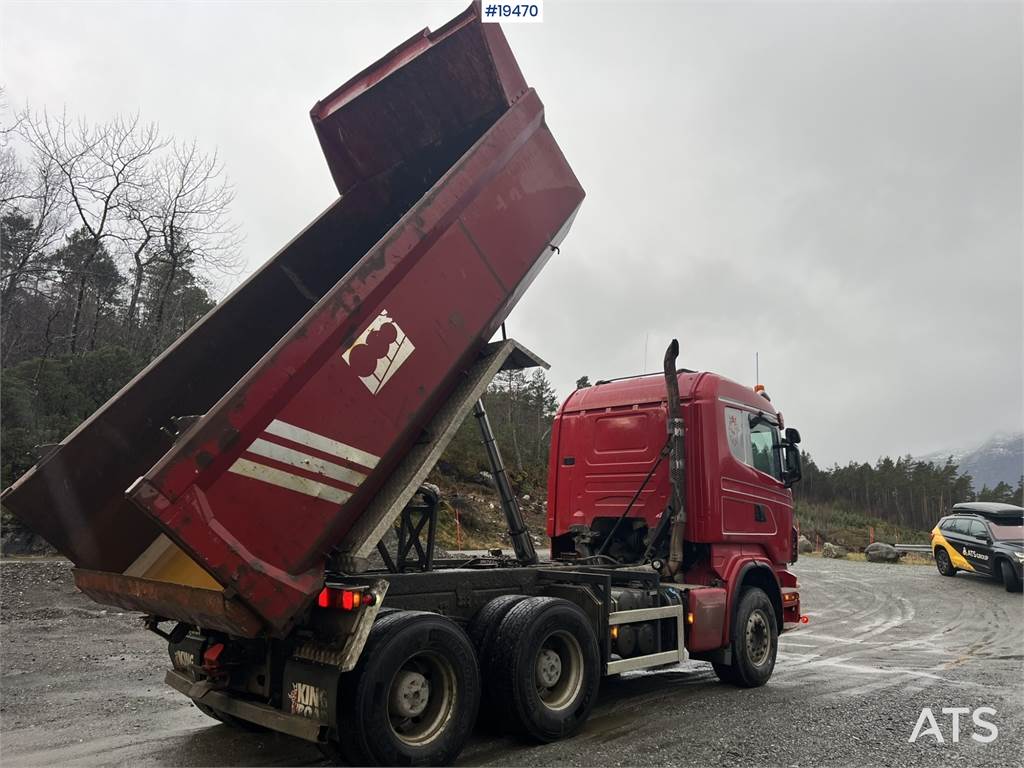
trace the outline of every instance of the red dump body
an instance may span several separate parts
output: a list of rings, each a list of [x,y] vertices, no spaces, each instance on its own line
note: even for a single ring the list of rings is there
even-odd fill
[[[77,563],[79,587],[99,599],[244,635],[285,633],[322,584],[325,557],[345,535],[563,238],[585,194],[544,123],[544,109],[536,93],[527,87],[497,24],[483,25],[472,7],[443,28],[415,36],[316,105],[311,115],[341,197],[269,262],[3,495],[3,503]],[[120,576],[162,531],[226,590],[208,593]],[[174,443],[162,431],[174,416],[203,415]]]

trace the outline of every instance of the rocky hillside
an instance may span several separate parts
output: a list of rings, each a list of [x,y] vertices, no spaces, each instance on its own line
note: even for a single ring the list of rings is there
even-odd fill
[[[941,464],[950,456],[958,466],[960,472],[971,475],[975,490],[979,491],[985,486],[993,488],[1001,481],[1014,488],[1024,471],[1024,431],[1014,433],[997,433],[980,445],[954,450],[937,451],[918,458],[921,460]]]

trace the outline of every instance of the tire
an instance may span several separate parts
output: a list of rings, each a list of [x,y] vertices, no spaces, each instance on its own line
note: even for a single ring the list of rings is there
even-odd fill
[[[934,555],[937,569],[942,576],[952,577],[956,575],[956,569],[952,564],[948,553],[945,548],[940,546],[935,548]]]
[[[599,646],[590,621],[580,608],[567,600],[548,597],[531,597],[513,606],[499,626],[486,667],[486,677],[489,687],[489,699],[501,723],[506,723],[519,735],[538,742],[550,742],[571,735],[586,722],[597,698],[601,669]]]
[[[457,758],[471,734],[480,702],[479,672],[474,650],[463,630],[447,618],[428,612],[398,611],[387,614],[373,624],[357,667],[340,679],[337,731],[341,739],[323,746],[326,757],[353,765],[390,765],[405,766],[448,765]]]
[[[716,675],[721,682],[734,685],[739,685],[734,668],[732,665],[722,663],[712,662],[712,666]]]
[[[467,629],[467,633],[476,650],[481,669],[485,667],[490,656],[494,639],[501,623],[510,610],[519,603],[527,599],[526,595],[504,595],[491,600],[481,608],[471,621]]]
[[[1002,581],[1007,592],[1022,592],[1022,583],[1021,579],[1017,574],[1012,564],[1006,560],[1000,560],[1000,569],[1002,573]]]
[[[732,659],[731,665],[713,664],[716,675],[724,682],[740,687],[751,688],[763,685],[770,679],[775,665],[778,648],[778,630],[774,605],[762,589],[752,587],[744,590],[741,594],[730,632]]]
[[[490,601],[474,616],[467,629],[467,633],[476,651],[481,670],[487,670],[493,650],[494,642],[501,623],[512,608],[528,598],[524,595],[502,595]],[[487,731],[495,732],[500,729],[499,708],[490,696],[494,688],[484,679],[478,726]]]

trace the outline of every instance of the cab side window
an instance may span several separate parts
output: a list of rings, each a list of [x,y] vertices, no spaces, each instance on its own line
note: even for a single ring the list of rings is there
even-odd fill
[[[753,466],[752,447],[750,436],[749,420],[747,412],[734,408],[724,407],[726,433],[730,451],[735,458],[746,465]]]
[[[988,538],[988,532],[986,526],[979,521],[970,521],[969,534],[976,538]]]
[[[741,409],[726,407],[724,413],[727,439],[731,453],[739,461],[777,479],[782,480],[782,471],[778,427],[758,419],[757,415]]]
[[[777,428],[768,423],[760,422],[750,427],[750,433],[754,468],[781,480],[782,476]]]
[[[962,519],[955,519],[951,530],[956,533],[967,535],[969,535],[969,521]]]

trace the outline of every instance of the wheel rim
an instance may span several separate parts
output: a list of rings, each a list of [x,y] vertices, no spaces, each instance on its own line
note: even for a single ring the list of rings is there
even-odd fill
[[[949,559],[947,554],[943,549],[938,549],[936,556],[937,562],[939,567],[942,572],[946,572],[949,567]]]
[[[570,706],[576,699],[582,687],[584,666],[582,650],[576,638],[570,632],[559,630],[548,635],[542,643],[535,659],[534,668],[535,685],[542,704],[550,710],[561,710]]]
[[[454,668],[448,660],[433,652],[421,652],[407,659],[393,677],[389,688],[388,701],[388,712],[391,729],[399,740],[410,746],[422,746],[431,742],[442,734],[453,714],[456,703],[456,677]]]
[[[768,659],[770,654],[772,642],[769,624],[766,615],[760,610],[754,610],[748,618],[745,630],[748,659],[755,666],[762,666]]]

